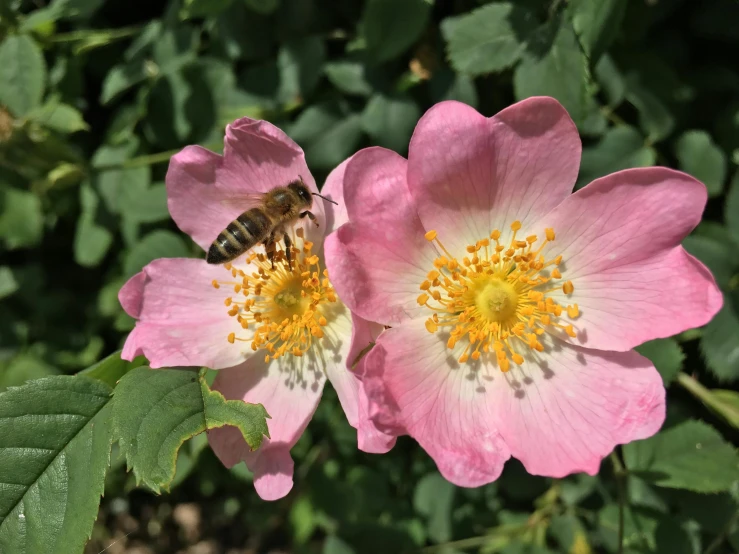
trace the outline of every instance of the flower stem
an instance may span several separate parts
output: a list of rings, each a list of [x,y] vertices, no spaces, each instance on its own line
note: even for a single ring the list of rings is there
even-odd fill
[[[613,465],[617,485],[618,495],[619,516],[618,531],[618,554],[623,554],[624,542],[625,513],[626,497],[626,482],[627,472],[615,450],[610,454],[610,459]]]
[[[736,427],[739,420],[739,415],[736,410],[726,403],[709,389],[708,389],[697,380],[686,373],[679,372],[676,379],[680,385],[703,403],[704,405],[717,414],[730,424]]]

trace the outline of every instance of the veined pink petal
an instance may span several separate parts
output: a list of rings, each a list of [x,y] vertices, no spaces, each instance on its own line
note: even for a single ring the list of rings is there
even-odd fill
[[[325,232],[327,235],[335,230],[348,221],[347,209],[344,197],[344,177],[347,165],[353,158],[349,157],[338,166],[330,172],[321,190],[321,194],[335,201],[339,205],[334,205],[330,203],[325,204],[326,224],[326,228]],[[323,199],[317,198],[315,202],[322,202]]]
[[[317,192],[314,180],[307,167],[303,153],[299,146],[280,130],[268,122],[242,118],[227,127],[223,157],[198,146],[188,146],[171,159],[166,178],[169,211],[179,228],[190,235],[205,251],[224,228],[249,206],[245,203],[245,195],[266,192],[273,188],[285,185],[301,176],[310,189]],[[313,203],[312,211],[317,216],[320,226],[324,226],[322,201]]]
[[[356,313],[364,318],[386,324],[396,324],[419,312],[416,299],[420,292],[419,286],[433,267],[435,251],[424,237],[424,232],[407,188],[405,178],[407,161],[392,151],[376,147],[363,150],[354,155],[346,167],[344,177],[344,197],[351,222],[327,238],[325,246],[327,265],[332,283],[342,300]]]
[[[680,247],[681,240],[699,223],[707,197],[705,186],[687,174],[661,167],[626,170],[598,179],[564,200],[558,207],[542,218],[535,230],[543,233],[545,227],[554,228],[557,238],[546,250],[547,258],[563,255],[562,276],[574,284],[574,294],[566,295],[560,291],[551,295],[563,305],[578,303],[580,315],[571,321],[579,335],[572,342],[589,348],[624,351],[651,339],[670,336],[687,329],[706,324],[721,307],[722,296],[708,270]]]
[[[244,360],[242,349],[227,342],[228,335],[233,332],[243,332],[236,319],[228,316],[224,303],[228,290],[214,288],[211,282],[227,276],[222,267],[207,264],[204,260],[173,258],[155,260],[127,282],[119,292],[119,299],[125,311],[138,320],[134,329],[129,335],[123,348],[122,357],[128,361],[141,354],[147,357],[152,367],[177,366],[204,366],[216,369],[235,365]]]
[[[417,319],[384,332],[367,357],[365,376],[371,401],[376,411],[375,421],[379,423],[394,421],[397,426],[403,427],[426,451],[434,460],[443,476],[456,485],[470,487],[486,484],[497,479],[511,453],[502,438],[499,426],[504,426],[507,422],[496,419],[489,392],[503,378],[501,373],[479,374],[466,365],[457,363],[440,335],[429,334]],[[385,389],[387,396],[377,397],[378,387]]]
[[[225,427],[208,432],[210,445],[223,464],[230,467],[243,460],[254,473],[255,486],[260,496],[266,500],[274,500],[285,496],[293,486],[293,464],[289,452],[305,430],[317,407],[325,382],[325,376],[314,360],[303,357],[304,367],[298,368],[295,359],[286,357],[266,363],[263,356],[255,355],[240,365],[219,371],[212,387],[230,400],[237,399],[250,403],[258,403],[264,406],[271,418],[267,420],[270,438],[265,438],[259,449],[252,453],[237,428]]]
[[[555,340],[538,364],[530,359],[521,367],[515,366],[507,373],[493,379],[488,398],[492,415],[512,455],[522,461],[529,473],[554,477],[561,477],[576,472],[597,473],[602,459],[617,445],[651,436],[659,430],[665,418],[665,391],[661,377],[649,360],[634,352],[605,352],[574,347]]]
[[[502,231],[505,243],[511,222],[519,219],[525,226],[535,222],[570,194],[578,174],[581,150],[581,143],[576,127],[565,110],[556,100],[546,97],[534,97],[519,102],[488,119],[467,105],[453,101],[441,102],[430,109],[419,121],[409,146],[408,185],[425,228],[436,230],[441,240],[454,256],[463,256],[466,246],[486,237],[496,228]]]

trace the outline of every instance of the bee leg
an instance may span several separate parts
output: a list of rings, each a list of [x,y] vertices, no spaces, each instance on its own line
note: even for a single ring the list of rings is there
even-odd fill
[[[292,242],[288,234],[283,234],[283,238],[285,245],[285,253],[289,268],[292,272],[292,263],[291,259],[292,255]]]
[[[264,242],[265,250],[267,257],[271,264],[271,269],[274,270],[274,259],[276,251],[276,242],[274,236],[274,232]]]
[[[304,211],[306,212],[302,212],[299,216],[301,218],[307,217],[318,227],[319,225],[314,214],[313,213],[309,211]]]

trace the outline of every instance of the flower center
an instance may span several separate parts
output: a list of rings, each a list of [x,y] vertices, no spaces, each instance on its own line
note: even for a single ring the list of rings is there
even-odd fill
[[[245,262],[255,265],[256,270],[249,274],[229,264],[224,264],[224,268],[232,273],[233,281],[212,281],[213,287],[232,286],[235,294],[225,299],[229,315],[237,318],[243,329],[253,329],[251,338],[242,338],[231,332],[226,338],[232,345],[236,341],[250,342],[252,350],[266,349],[265,362],[288,354],[302,356],[325,335],[323,329],[328,323],[324,307],[338,300],[329,282],[327,269],[321,270],[319,256],[312,254],[313,243],[304,240],[302,250],[292,247],[292,267],[288,264],[284,251],[276,251],[274,259],[274,267],[263,253],[250,253]],[[303,230],[299,228],[295,233],[303,240]]]
[[[524,354],[544,351],[540,337],[547,332],[563,332],[572,337],[577,336],[573,325],[560,323],[564,313],[572,320],[579,316],[578,304],[562,306],[550,295],[560,291],[567,296],[573,295],[574,287],[571,281],[560,282],[562,255],[547,260],[542,253],[547,245],[555,240],[554,229],[546,229],[546,237],[537,248],[538,236],[531,235],[522,240],[517,238],[522,223],[515,221],[511,226],[513,233],[509,244],[505,246],[500,243],[501,232],[496,229],[486,238],[466,247],[467,256],[463,257],[461,262],[448,251],[437,237],[436,230],[426,233],[427,240],[435,242],[444,254],[435,259],[434,268],[420,286],[422,291],[417,300],[419,305],[428,307],[434,313],[426,320],[426,329],[432,334],[444,327],[449,334],[447,345],[452,350],[460,340],[467,343],[459,359],[460,363],[479,359],[483,353],[494,352],[500,369],[505,372],[509,370],[511,361],[519,365],[524,362]]]

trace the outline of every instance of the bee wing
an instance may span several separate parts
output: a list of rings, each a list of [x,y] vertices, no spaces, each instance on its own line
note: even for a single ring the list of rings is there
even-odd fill
[[[243,213],[251,208],[261,206],[265,197],[265,193],[245,193],[241,194],[232,195],[225,199],[221,200],[221,204],[227,207],[234,208],[238,208]]]

